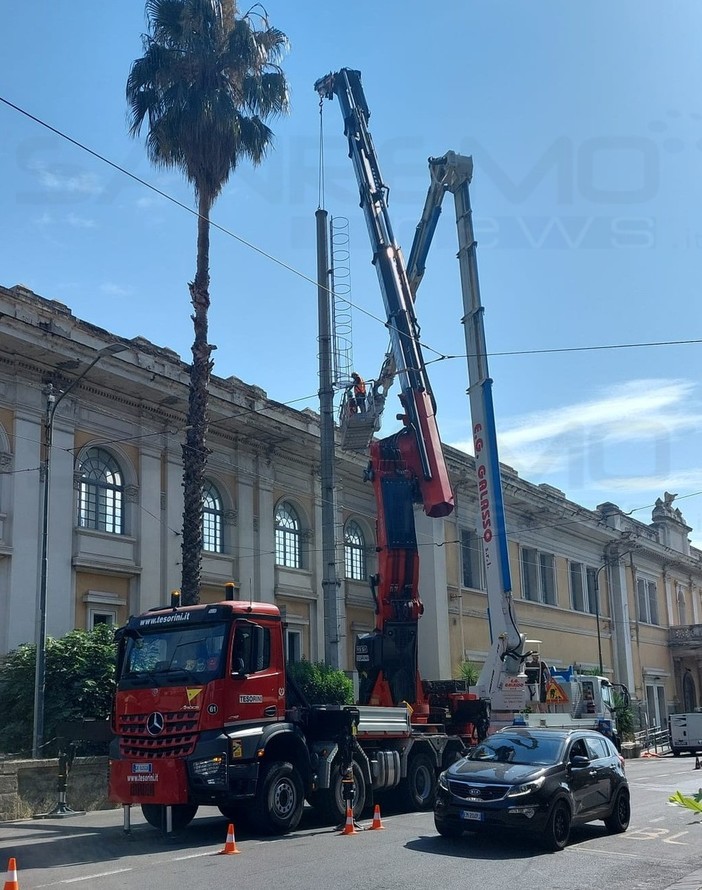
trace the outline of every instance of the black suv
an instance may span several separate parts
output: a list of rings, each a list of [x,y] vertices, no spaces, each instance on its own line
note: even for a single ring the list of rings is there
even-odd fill
[[[630,822],[630,797],[623,759],[609,739],[594,731],[518,728],[513,726],[494,733],[440,775],[434,814],[436,829],[444,837],[457,837],[465,831],[525,831],[541,836],[550,850],[562,850],[568,842],[571,826],[602,819],[610,832],[625,832]]]

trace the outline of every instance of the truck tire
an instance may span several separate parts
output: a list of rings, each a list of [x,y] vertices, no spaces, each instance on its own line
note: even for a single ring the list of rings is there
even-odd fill
[[[319,813],[325,821],[336,825],[344,822],[346,815],[346,803],[343,796],[340,763],[336,758],[331,767],[330,788],[317,790],[310,795],[309,802]],[[369,801],[369,793],[363,772],[359,764],[354,759],[353,764],[353,771],[355,790],[353,809],[354,820],[360,818]]]
[[[412,811],[425,811],[433,809],[436,797],[437,781],[435,764],[429,754],[422,752],[418,752],[409,761],[406,778],[401,781],[399,788],[401,800],[404,807]]]
[[[172,831],[179,831],[185,828],[193,819],[198,809],[197,805],[184,804],[172,806]],[[150,825],[164,832],[166,831],[166,806],[154,804],[142,804],[141,807],[143,816]]]
[[[671,748],[672,753],[674,757],[679,757],[681,753],[681,750],[677,748]]]
[[[239,825],[246,821],[245,816],[246,810],[244,804],[238,803],[240,804],[223,805],[218,807],[221,814],[232,824]]]
[[[256,796],[251,807],[251,820],[255,828],[267,834],[284,834],[296,829],[302,816],[304,804],[304,791],[302,779],[294,766],[288,762],[280,761],[262,765]]]

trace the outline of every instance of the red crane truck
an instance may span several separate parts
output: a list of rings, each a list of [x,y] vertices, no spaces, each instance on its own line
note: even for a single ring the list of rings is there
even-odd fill
[[[367,125],[368,114],[358,72],[344,70],[319,80],[315,87],[323,97],[337,96],[341,105],[384,302],[401,392],[403,426],[399,433],[372,443],[367,476],[373,483],[377,509],[378,574],[372,579],[376,618],[374,631],[357,639],[355,656],[361,677],[358,707],[310,706],[286,676],[281,615],[274,604],[236,601],[231,584],[228,599],[220,603],[182,607],[174,597],[172,604],[132,618],[118,633],[118,683],[113,712],[113,739],[110,757],[110,796],[124,806],[125,830],[129,827],[130,805],[139,804],[147,821],[168,831],[188,825],[200,805],[216,805],[227,818],[251,820],[258,829],[274,833],[290,831],[299,824],[305,799],[332,820],[342,821],[346,808],[345,779],[353,776],[355,816],[371,803],[373,793],[396,790],[410,809],[432,808],[438,774],[488,731],[490,704],[467,690],[463,681],[422,681],[417,666],[417,623],[424,609],[418,591],[419,562],[412,505],[420,502],[428,516],[442,518],[453,510],[453,499],[436,422],[434,402],[419,342],[419,332],[403,257],[395,242],[387,211],[387,188],[383,183]]]

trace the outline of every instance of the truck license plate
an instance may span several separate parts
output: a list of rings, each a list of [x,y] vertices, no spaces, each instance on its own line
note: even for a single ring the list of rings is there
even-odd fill
[[[475,821],[482,821],[484,815],[480,812],[468,810],[462,810],[460,814],[462,819],[466,820]]]

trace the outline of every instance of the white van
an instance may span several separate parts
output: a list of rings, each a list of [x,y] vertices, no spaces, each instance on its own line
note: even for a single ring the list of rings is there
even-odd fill
[[[676,757],[685,752],[694,754],[702,750],[702,711],[693,713],[673,714],[668,717],[671,751]]]

